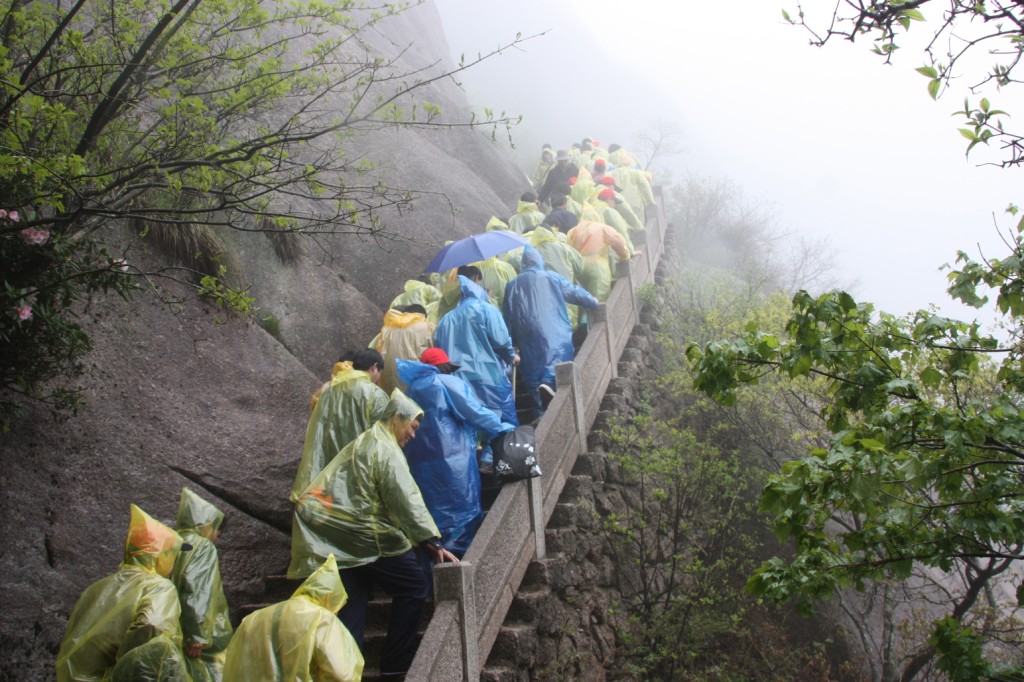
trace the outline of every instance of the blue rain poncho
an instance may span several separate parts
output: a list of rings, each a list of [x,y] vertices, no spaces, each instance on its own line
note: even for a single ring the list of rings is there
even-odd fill
[[[332,378],[330,384],[321,394],[310,417],[303,446],[303,452],[290,496],[291,502],[295,502],[312,480],[342,449],[379,419],[388,403],[388,395],[374,383],[366,372],[352,369],[340,372]]]
[[[202,645],[203,649],[199,657],[186,659],[193,682],[221,681],[225,652],[233,632],[227,601],[223,590],[218,554],[214,541],[224,518],[223,512],[187,488],[183,487],[177,517],[177,529],[184,541],[192,546],[192,550],[180,553],[170,577],[177,590],[181,608],[182,648],[186,650],[194,644]]]
[[[289,599],[256,611],[243,619],[228,649],[224,680],[235,682],[358,682],[362,675],[364,659],[355,640],[336,615],[347,599],[335,559],[332,554],[302,584]]]
[[[490,439],[499,433],[513,429],[514,425],[504,423],[478,399],[472,387],[456,375],[442,373],[435,367],[421,362],[398,360],[398,375],[407,386],[409,397],[424,409],[424,417],[415,439],[409,442],[404,449],[412,474],[418,485],[428,508],[441,533],[442,543],[446,549],[460,554],[466,552],[483,516],[480,495],[481,483],[476,461],[477,431],[483,431]]]
[[[530,245],[524,248],[521,274],[507,286],[503,311],[509,329],[521,355],[520,373],[527,386],[534,388],[543,383],[555,386],[555,364],[573,360],[572,330],[565,303],[572,303],[588,309],[596,307],[598,301],[583,288],[570,282],[558,274],[545,270],[543,257]]]
[[[397,556],[410,550],[413,545],[440,536],[413,478],[397,437],[414,421],[422,417],[422,409],[396,388],[382,418],[339,453],[299,496],[293,517],[291,563],[287,572],[290,579],[309,576],[330,554],[334,554],[341,569],[369,564],[381,557]]]
[[[479,399],[490,409],[496,411],[503,420],[517,425],[512,387],[505,367],[512,364],[515,354],[508,329],[500,311],[489,303],[487,292],[464,276],[458,276],[462,295],[458,306],[438,323],[434,338],[435,346],[446,351],[452,364],[460,367],[460,376],[472,385]]]
[[[135,505],[131,505],[131,518],[122,561],[117,572],[92,584],[83,592],[71,614],[55,663],[57,682],[98,682],[109,679],[115,665],[123,655],[157,637],[165,636],[179,649],[181,645],[179,597],[169,577],[183,541],[175,531],[151,517]]]

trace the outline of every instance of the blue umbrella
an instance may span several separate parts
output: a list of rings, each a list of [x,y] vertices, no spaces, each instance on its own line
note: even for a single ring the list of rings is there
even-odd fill
[[[445,246],[438,252],[425,269],[425,273],[438,272],[445,272],[453,268],[484,260],[491,257],[529,244],[528,240],[515,233],[495,230],[473,235],[469,237],[455,241]]]

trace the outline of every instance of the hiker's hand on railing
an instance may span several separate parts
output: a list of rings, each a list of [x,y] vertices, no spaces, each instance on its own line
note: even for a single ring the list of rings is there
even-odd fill
[[[458,558],[454,556],[451,552],[429,540],[422,542],[422,546],[430,555],[434,563],[443,563],[447,562],[454,563],[460,563]]]

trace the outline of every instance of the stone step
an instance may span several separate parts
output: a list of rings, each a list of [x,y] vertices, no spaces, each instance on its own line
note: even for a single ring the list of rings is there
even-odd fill
[[[521,585],[520,589],[539,589],[544,586],[553,591],[579,586],[586,583],[587,577],[584,572],[584,568],[579,562],[571,561],[565,556],[552,554],[545,558],[533,560],[528,567]]]
[[[560,501],[569,502],[574,502],[587,504],[592,506],[594,494],[594,481],[590,476],[573,474],[568,477],[559,498]]]
[[[536,627],[532,625],[512,624],[506,624],[501,627],[496,638],[485,668],[502,668],[510,670],[525,669],[532,667],[536,659],[537,649],[537,638]]]
[[[555,507],[549,520],[547,527],[552,529],[563,528],[575,528],[580,526],[589,527],[593,521],[594,509],[592,502],[578,501],[576,502],[558,502]]]
[[[487,666],[481,673],[480,678],[480,682],[528,682],[530,678],[528,671],[511,668],[496,666]]]
[[[551,590],[545,585],[527,587],[521,586],[514,597],[506,617],[506,624],[535,625],[540,611],[552,598]]]
[[[605,469],[606,457],[603,453],[588,452],[578,456],[572,471],[572,475],[589,476],[593,482],[604,482],[606,475]]]

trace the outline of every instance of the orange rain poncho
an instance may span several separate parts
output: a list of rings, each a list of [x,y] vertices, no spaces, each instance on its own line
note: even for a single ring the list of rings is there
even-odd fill
[[[57,682],[96,682],[109,679],[112,670],[120,658],[133,649],[161,635],[167,636],[177,648],[181,646],[180,611],[177,593],[172,582],[168,579],[183,541],[174,530],[151,517],[138,507],[131,504],[131,518],[122,561],[117,572],[90,585],[82,594],[72,612],[55,663]]]
[[[623,259],[630,258],[630,251],[626,242],[616,230],[603,223],[585,220],[568,232],[568,243],[579,251],[583,259],[583,269],[578,282],[600,301],[606,301],[611,291],[612,275],[610,257],[612,253]]]
[[[257,611],[244,618],[227,650],[224,679],[233,682],[357,682],[361,679],[364,660],[354,639],[336,615],[347,599],[334,556],[330,555],[302,584],[289,599]]]

